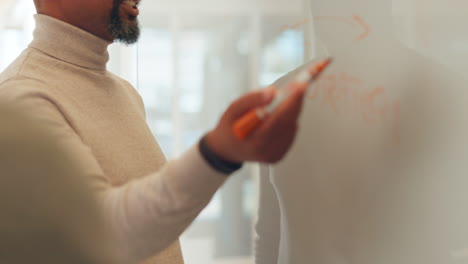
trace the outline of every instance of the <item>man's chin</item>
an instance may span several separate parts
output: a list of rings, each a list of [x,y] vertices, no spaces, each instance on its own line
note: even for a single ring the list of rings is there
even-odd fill
[[[123,43],[129,45],[136,43],[138,41],[140,34],[140,29],[139,24],[137,19],[133,20],[126,20],[120,19],[119,22],[115,21],[111,24],[109,28],[112,36],[113,36],[114,40],[114,42],[118,42]]]
[[[109,31],[115,42],[120,42],[128,45],[136,43],[138,41],[140,34],[140,28],[137,16],[128,16],[128,14],[123,15],[119,8],[122,1],[120,0],[114,0],[114,6],[111,12],[110,16],[109,27]]]

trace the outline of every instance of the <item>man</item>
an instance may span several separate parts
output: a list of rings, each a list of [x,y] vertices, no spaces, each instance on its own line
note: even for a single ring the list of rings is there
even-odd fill
[[[12,108],[0,104],[0,119],[3,123],[0,127],[0,166],[2,170],[0,181],[0,210],[1,214],[0,229],[0,263],[13,263],[20,264],[39,263],[60,264],[64,263],[75,264],[87,263],[91,264],[116,263],[126,263],[117,257],[97,207],[95,196],[91,194],[84,178],[79,175],[79,170],[75,169],[73,159],[33,120],[20,113]]]
[[[274,90],[270,89],[249,94],[233,103],[223,116],[217,127],[195,146],[182,155],[179,159],[167,162],[145,122],[145,114],[141,98],[129,83],[115,76],[105,69],[108,58],[107,46],[116,40],[129,44],[136,42],[140,33],[137,18],[139,1],[107,0],[34,0],[39,14],[35,16],[36,26],[32,43],[0,77],[0,99],[9,101],[25,110],[35,114],[63,146],[73,153],[80,166],[80,173],[92,179],[94,190],[98,193],[100,204],[122,250],[138,261],[153,257],[148,263],[183,263],[177,238],[207,204],[226,178],[246,161],[277,162],[284,156],[293,141],[304,95],[305,85],[299,85],[291,96],[276,113],[267,118],[260,128],[245,141],[236,140],[231,128],[236,119],[251,109],[268,104],[274,98]]]

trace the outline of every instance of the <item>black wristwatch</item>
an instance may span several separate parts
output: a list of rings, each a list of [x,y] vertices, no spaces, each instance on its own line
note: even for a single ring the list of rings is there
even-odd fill
[[[220,172],[229,175],[242,168],[243,164],[244,163],[236,163],[224,160],[211,150],[206,141],[206,134],[199,142],[198,146],[200,152],[203,157],[211,167]]]

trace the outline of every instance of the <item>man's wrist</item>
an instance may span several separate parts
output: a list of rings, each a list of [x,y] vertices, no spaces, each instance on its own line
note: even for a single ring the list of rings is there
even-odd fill
[[[221,157],[216,153],[210,147],[207,142],[207,134],[199,142],[198,146],[201,154],[207,163],[214,169],[222,173],[229,175],[243,167],[243,163],[234,162],[226,160]]]

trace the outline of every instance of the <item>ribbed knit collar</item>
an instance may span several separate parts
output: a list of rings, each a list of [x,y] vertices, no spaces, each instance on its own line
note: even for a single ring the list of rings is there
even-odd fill
[[[108,47],[111,43],[79,28],[57,19],[45,15],[35,14],[36,26],[33,35],[33,40],[29,46],[45,53],[60,60],[82,67],[91,69],[104,70],[109,59]]]

